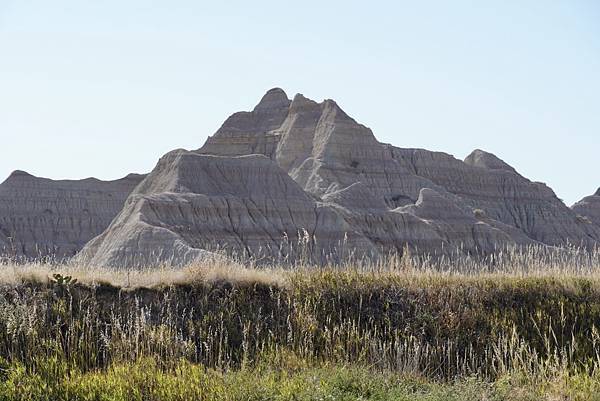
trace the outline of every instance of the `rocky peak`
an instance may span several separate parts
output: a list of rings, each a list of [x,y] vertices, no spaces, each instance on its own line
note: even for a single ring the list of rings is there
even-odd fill
[[[484,168],[490,170],[503,170],[512,172],[517,173],[515,169],[499,158],[495,155],[491,153],[479,149],[475,149],[464,161],[464,162],[472,166]]]
[[[254,154],[261,154],[271,157],[275,150],[278,140],[277,136],[272,132],[281,126],[288,114],[291,102],[283,90],[279,88],[273,88],[266,93],[252,111],[237,112],[230,116],[217,131],[213,136],[209,137],[206,143],[197,152],[204,154],[226,155],[231,156]]]
[[[589,221],[593,223],[598,226],[600,226],[600,188],[594,194],[586,197],[572,206],[572,210],[579,216],[581,220],[585,222]]]
[[[11,177],[24,177],[22,176],[28,177],[32,177],[32,175],[25,171],[19,170],[15,170],[9,175],[9,179]]]
[[[253,111],[255,112],[259,112],[289,108],[291,102],[288,98],[286,93],[280,88],[273,88],[266,92],[266,94],[262,97],[260,101],[255,107]]]
[[[320,104],[308,98],[306,98],[303,94],[299,93],[294,96],[294,97],[291,103],[290,108],[290,112],[293,113],[304,112],[302,111],[318,109]]]
[[[20,170],[15,170],[9,175],[5,181],[6,182],[8,182],[18,180],[25,178],[34,178],[34,176],[24,171]]]
[[[251,112],[239,112],[232,115],[226,120],[214,136],[221,135],[242,135],[240,136],[254,135],[268,132],[279,127],[287,115],[290,104],[290,101],[284,91],[278,88],[269,90]]]
[[[276,160],[278,164],[311,193],[321,196],[324,188],[336,190],[352,184],[355,180],[339,185],[322,176],[315,170],[318,165],[341,166],[357,166],[364,158],[365,153],[372,152],[374,147],[379,159],[384,150],[375,139],[371,131],[350,118],[331,98],[318,103],[305,97],[301,94],[297,94],[293,99],[288,116],[279,130],[280,138],[276,153]],[[313,184],[317,185],[318,189],[314,188]]]

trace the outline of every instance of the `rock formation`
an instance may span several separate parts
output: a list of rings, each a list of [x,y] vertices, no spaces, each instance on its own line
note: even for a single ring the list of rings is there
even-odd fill
[[[579,220],[585,224],[592,225],[600,227],[600,189],[598,189],[595,194],[587,197],[572,206],[573,211],[578,215]]]
[[[257,143],[256,131],[269,136],[272,143],[265,155],[272,158],[308,192],[347,211],[346,218],[354,221],[353,226],[367,234],[377,219],[385,220],[388,225],[393,218],[389,211],[399,212],[398,207],[416,203],[423,188],[432,189],[468,214],[477,208],[485,213],[489,222],[499,229],[510,232],[508,236],[520,244],[528,241],[556,245],[569,243],[590,246],[600,239],[600,232],[597,227],[589,227],[581,223],[575,214],[558,199],[552,190],[543,184],[531,182],[523,177],[513,168],[492,154],[479,150],[474,151],[464,162],[444,153],[417,149],[403,149],[379,143],[369,129],[359,124],[343,112],[336,103],[330,100],[317,103],[297,94],[289,106],[287,115],[278,129],[272,125],[239,127],[238,132],[247,132],[243,139],[248,143]],[[405,234],[393,234],[382,241],[392,244],[415,243],[415,238],[406,235],[410,231],[401,226],[397,229]],[[220,154],[219,150],[209,145],[222,136],[218,131],[199,152],[203,153]],[[280,92],[277,113],[277,121],[281,120],[282,109],[286,102]],[[442,238],[457,239],[439,230]],[[372,240],[380,243],[383,239],[374,234]],[[355,225],[365,222],[362,228]]]
[[[468,165],[476,167],[480,167],[489,170],[502,170],[510,172],[516,174],[518,174],[516,170],[512,167],[496,156],[492,154],[479,149],[475,149],[470,155],[465,158],[464,162]]]
[[[48,244],[60,243],[62,253],[72,252],[104,224],[106,230],[88,243],[77,258],[90,265],[127,266],[171,264],[179,265],[210,256],[217,250],[259,261],[336,261],[350,256],[375,257],[390,252],[402,252],[407,248],[419,253],[435,255],[456,253],[485,254],[509,247],[536,244],[553,246],[580,245],[590,249],[600,242],[600,193],[585,199],[570,209],[546,185],[530,181],[493,154],[477,149],[463,161],[445,153],[416,149],[405,149],[378,142],[370,129],[351,118],[332,99],[318,103],[298,94],[291,101],[283,90],[276,88],[267,92],[252,111],[235,113],[196,151],[177,150],[165,155],[150,174],[135,188],[111,224],[107,206],[97,199],[86,209],[103,217],[102,223],[70,234],[71,248],[53,238]],[[50,231],[37,230],[41,233],[27,243],[45,244]],[[0,244],[6,244],[10,233],[0,229]],[[124,198],[114,203],[113,217]],[[30,193],[27,197],[42,203],[38,195]],[[64,199],[66,195],[53,193],[51,199]],[[81,227],[81,221],[76,219],[69,227]],[[65,226],[65,219],[54,225]]]
[[[80,260],[89,265],[116,266],[154,266],[164,264],[179,265],[207,256],[207,250],[219,250],[258,260],[265,258],[295,261],[302,257],[321,262],[347,248],[376,252],[367,239],[357,233],[330,207],[319,203],[309,195],[270,159],[262,155],[234,156],[210,156],[177,149],[161,158],[156,167],[129,197],[122,211],[104,233],[90,242],[79,255]],[[305,240],[302,232],[306,232],[306,250],[299,249],[294,245]]]
[[[102,232],[121,209],[128,194],[142,180],[143,176],[132,174],[122,179],[113,181],[102,181],[94,179],[56,181],[37,177],[21,171],[15,171],[0,186],[0,255],[29,259],[47,257],[63,258],[71,256],[81,249],[85,243]]]
[[[569,244],[591,247],[600,239],[600,231],[598,227],[591,227],[580,222],[575,213],[571,210],[544,184],[532,182],[521,176],[512,168],[493,155],[478,151],[467,157],[466,162],[462,162],[447,154],[419,149],[402,149],[390,146],[395,159],[415,174],[428,179],[459,197],[465,205],[484,210],[490,218],[517,228],[533,240],[550,245],[562,245]]]
[[[252,112],[238,112],[229,117],[213,137],[209,137],[204,147],[206,153],[232,156],[233,155],[264,154],[270,156],[274,153],[278,138],[269,131],[279,128],[287,115],[290,104],[290,101],[283,90],[276,88],[267,92]]]

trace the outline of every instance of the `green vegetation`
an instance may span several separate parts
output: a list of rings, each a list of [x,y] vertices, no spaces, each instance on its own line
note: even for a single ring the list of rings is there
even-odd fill
[[[0,288],[0,400],[138,400],[357,400],[577,400],[600,399],[600,291],[600,278],[590,270],[561,272],[549,267],[548,272],[467,274],[416,269],[400,259],[392,269],[353,269],[248,270],[227,266],[189,268],[185,271],[137,272],[88,272],[84,274],[63,266],[8,267]]]
[[[65,400],[165,400],[335,400],[454,401],[505,400],[517,401],[560,400],[600,400],[600,387],[598,379],[582,375],[563,377],[533,385],[522,378],[505,377],[492,383],[471,378],[445,383],[389,372],[373,372],[366,368],[337,366],[296,369],[288,367],[247,369],[224,372],[181,361],[166,370],[160,367],[151,358],[138,361],[124,364],[116,364],[105,370],[84,373],[67,369],[65,365],[52,360],[39,372],[28,372],[21,366],[11,367],[0,386],[0,399],[29,401],[34,400],[60,401]]]

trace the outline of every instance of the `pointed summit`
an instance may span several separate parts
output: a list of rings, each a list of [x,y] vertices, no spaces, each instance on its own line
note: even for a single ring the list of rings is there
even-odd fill
[[[24,177],[33,177],[32,175],[25,171],[19,170],[14,170],[9,176],[9,178]]]
[[[284,91],[279,88],[273,88],[266,93],[252,111],[244,111],[235,113],[228,118],[213,136],[209,137],[203,147],[198,150],[199,153],[220,155],[235,156],[253,154],[263,154],[269,157],[273,154],[277,145],[278,139],[271,131],[278,129],[288,114],[291,102]]]
[[[475,167],[479,167],[484,168],[490,170],[503,170],[512,172],[517,174],[517,171],[511,166],[493,154],[479,149],[475,149],[464,161],[465,163]]]
[[[306,97],[302,93],[297,93],[294,97],[292,103],[291,101],[290,110],[291,112],[298,111],[302,111],[308,109],[314,109],[318,108],[318,103]]]
[[[287,115],[289,107],[291,102],[283,90],[279,88],[275,88],[268,91],[261,99],[252,111],[248,112],[244,111],[235,113],[227,119],[216,133],[214,137],[225,136],[223,137],[238,136],[245,137],[260,134],[264,134],[279,127]]]
[[[280,88],[273,88],[266,92],[266,93],[261,99],[259,103],[255,106],[254,111],[257,112],[275,109],[288,108],[291,102],[284,90]]]
[[[10,174],[2,184],[6,184],[7,185],[13,183],[22,181],[24,179],[31,178],[35,178],[34,176],[24,171],[20,170],[15,170]]]
[[[572,210],[582,219],[579,220],[585,222],[590,220],[594,225],[600,226],[600,187],[594,194],[586,197],[581,200],[572,206]]]

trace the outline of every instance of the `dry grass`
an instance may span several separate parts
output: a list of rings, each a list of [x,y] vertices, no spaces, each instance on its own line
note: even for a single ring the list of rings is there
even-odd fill
[[[463,251],[457,250],[455,256],[430,257],[412,255],[406,250],[401,254],[391,254],[377,260],[355,260],[323,266],[317,266],[301,260],[292,265],[258,265],[249,261],[238,261],[231,258],[215,258],[202,262],[196,262],[183,268],[177,268],[164,265],[160,267],[144,269],[123,269],[85,266],[72,263],[55,264],[40,262],[17,263],[5,262],[0,265],[0,284],[15,285],[26,283],[48,284],[54,274],[68,275],[78,279],[80,283],[92,286],[105,284],[121,288],[153,288],[163,286],[224,282],[247,284],[257,283],[265,285],[282,287],[288,285],[292,277],[304,277],[329,271],[376,277],[380,280],[432,280],[453,278],[457,280],[515,278],[545,278],[577,277],[595,280],[600,279],[600,248],[590,251],[579,248],[555,248],[532,246],[501,251],[484,257],[464,255]]]
[[[204,263],[196,263],[183,268],[175,268],[167,266],[150,269],[130,269],[90,268],[86,266],[70,264],[47,264],[43,263],[5,264],[0,271],[0,284],[18,286],[26,283],[49,284],[55,274],[76,278],[79,283],[93,287],[100,285],[109,285],[114,287],[134,289],[139,288],[154,288],[164,286],[172,286],[202,283],[226,282],[235,283],[251,283],[258,282],[266,285],[281,286],[285,284],[284,269],[262,269],[247,267],[232,261],[212,261]]]
[[[222,259],[196,263],[185,268],[129,269],[88,268],[73,264],[4,264],[0,276],[0,376],[6,365],[23,377],[49,382],[72,374],[103,377],[114,365],[136,370],[140,361],[153,360],[152,374],[160,376],[162,371],[172,372],[181,361],[217,371],[250,372],[268,370],[297,373],[314,369],[351,366],[364,370],[366,377],[373,372],[444,381],[467,380],[474,376],[484,381],[510,380],[510,386],[542,387],[553,394],[555,385],[585,386],[588,395],[600,386],[600,251],[533,248],[500,252],[488,257],[425,258],[404,253],[373,262],[356,261],[324,267],[301,263],[292,266],[259,266]],[[57,280],[55,274],[77,278],[77,283]]]

